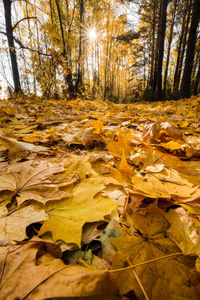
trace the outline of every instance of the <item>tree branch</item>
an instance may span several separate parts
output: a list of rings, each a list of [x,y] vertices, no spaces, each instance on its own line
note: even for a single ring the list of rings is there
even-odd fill
[[[50,16],[51,14],[46,12],[39,7],[31,3],[27,0],[11,0],[12,3],[19,2],[25,2],[34,7],[41,11]]]
[[[120,41],[120,42],[122,41],[126,43],[130,43],[132,40],[137,39],[140,37],[140,32],[134,32],[130,31],[128,32],[123,34],[116,37],[115,36],[116,41]]]
[[[30,19],[37,19],[37,17],[25,17],[23,18],[16,23],[13,27],[12,30],[13,28],[13,32],[14,30],[18,25],[19,23],[25,20]]]
[[[5,79],[7,83],[14,92],[14,87],[12,85],[8,80],[4,74],[0,71],[0,73],[2,76],[3,78],[4,76],[4,80]]]
[[[21,49],[25,49],[30,51],[38,53],[38,54],[50,57],[53,55],[45,53],[39,51],[36,49],[32,49],[24,45],[23,45],[21,41],[14,37],[13,36],[14,41],[19,45]],[[0,34],[3,34],[7,36],[7,37],[9,36],[6,32],[0,31]]]

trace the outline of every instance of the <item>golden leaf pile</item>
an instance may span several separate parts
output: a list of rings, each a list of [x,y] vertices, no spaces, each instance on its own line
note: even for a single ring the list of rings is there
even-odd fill
[[[200,97],[182,101],[146,104],[116,104],[82,100],[71,101],[57,100],[47,101],[35,98],[7,100],[0,102],[0,287],[1,299],[39,299],[63,297],[89,299],[173,299],[199,299],[200,290],[200,136]]]

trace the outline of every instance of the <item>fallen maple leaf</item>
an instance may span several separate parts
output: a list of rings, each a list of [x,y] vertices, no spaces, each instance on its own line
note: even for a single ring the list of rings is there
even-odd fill
[[[0,239],[3,240],[13,241],[14,240],[21,241],[27,238],[26,230],[27,226],[33,223],[41,222],[47,219],[48,219],[48,217],[47,213],[36,204],[31,204],[31,205],[16,211],[9,215],[5,215],[4,217],[0,219]]]
[[[127,138],[127,132],[120,129],[118,132],[118,141],[115,141],[112,139],[104,137],[103,138],[106,143],[106,146],[108,150],[109,151],[116,156],[117,156],[121,157],[123,153],[127,156],[133,155],[135,151],[133,150],[135,149],[131,148],[130,143],[131,138]]]
[[[7,169],[6,173],[0,175],[0,191],[12,191],[11,196],[17,196],[18,205],[21,205],[24,201],[29,200],[35,200],[44,203],[50,200],[59,200],[62,198],[67,197],[67,194],[63,191],[59,191],[59,184],[52,183],[53,177],[52,179],[53,174],[65,171],[65,169],[62,163],[48,163],[42,162],[38,165],[34,165],[33,161],[27,161],[25,162],[17,163],[10,165]],[[2,203],[7,198],[1,200]]]
[[[163,148],[171,150],[178,150],[182,149],[182,147],[178,142],[170,141],[166,143],[162,143],[160,144]]]
[[[98,237],[100,236],[103,231],[103,229],[99,229],[97,228],[104,224],[104,222],[100,221],[101,222],[89,223],[85,223],[82,229],[82,243],[84,244],[88,244],[94,240]]]
[[[111,242],[118,252],[112,257],[112,263],[113,269],[117,269],[124,268],[127,264],[127,257],[130,256],[133,265],[138,265],[135,270],[140,281],[149,299],[159,299],[168,300],[169,298],[173,300],[179,299],[198,299],[198,286],[191,285],[189,276],[192,264],[194,267],[194,262],[193,258],[185,258],[181,256],[172,254],[181,253],[178,247],[168,238],[166,238],[165,233],[170,227],[169,223],[163,218],[166,214],[156,207],[156,205],[153,205],[151,211],[150,209],[144,217],[136,213],[132,214],[129,221],[132,222],[136,236],[126,236],[110,239]],[[143,293],[136,279],[131,270],[120,271],[111,273],[114,280],[119,287],[122,294],[126,294],[132,290],[133,290],[138,299],[143,299]],[[150,261],[146,265],[145,261]],[[169,253],[173,256],[168,257]]]
[[[170,138],[175,139],[182,139],[182,134],[180,130],[175,126],[167,122],[162,123],[160,122],[154,122],[145,125],[143,130],[142,135],[143,140],[147,143],[150,143],[159,142],[159,133],[162,129],[163,130],[167,133]]]
[[[36,264],[36,257],[42,245],[47,245],[46,251],[51,248],[44,242],[34,240],[22,246],[17,245],[12,247],[5,247],[3,253],[1,253],[1,260],[2,275],[0,287],[0,293],[2,299],[12,300],[18,297],[25,299],[27,297],[34,300],[42,299],[52,297],[76,297],[92,297],[91,299],[109,299],[115,300],[120,299],[117,295],[117,288],[110,278],[108,270],[95,270],[79,266],[66,266],[62,260],[53,257],[49,264]],[[50,251],[50,255],[54,255],[54,251]]]
[[[200,243],[200,237],[199,233],[196,228],[194,222],[190,216],[183,208],[180,207],[174,210],[171,210],[164,216],[166,220],[170,223],[170,227],[167,231],[168,236],[173,240],[182,251],[186,255],[190,254],[194,254],[195,252],[199,251]]]
[[[104,220],[104,216],[109,214],[116,209],[116,205],[113,201],[108,198],[104,198],[100,196],[96,196],[104,187],[103,180],[101,177],[97,178],[93,177],[95,178],[90,178],[83,181],[77,186],[73,192],[73,196],[64,201],[60,201],[56,203],[51,201],[46,203],[45,208],[46,211],[49,215],[49,219],[45,221],[43,225],[40,230],[39,235],[41,235],[46,232],[50,231],[54,242],[60,239],[67,243],[74,243],[81,247],[82,232],[82,228],[84,224],[90,222],[94,222]]]
[[[85,146],[88,142],[93,140],[101,138],[100,137],[100,135],[96,133],[94,133],[94,128],[92,127],[88,127],[90,128],[85,128],[81,130],[74,134],[70,134],[66,133],[61,135],[62,139],[69,145],[74,144],[80,145],[84,145]]]
[[[29,155],[32,159],[31,154],[36,153],[42,152],[43,153],[48,153],[48,149],[46,147],[40,146],[35,146],[34,144],[22,142],[16,140],[12,138],[8,138],[6,137],[0,136],[0,141],[9,151],[8,157],[14,162],[19,161],[23,158],[28,158]]]

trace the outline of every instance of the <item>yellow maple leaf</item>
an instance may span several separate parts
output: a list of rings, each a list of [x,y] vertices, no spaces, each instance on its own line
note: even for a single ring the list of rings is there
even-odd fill
[[[103,122],[99,120],[94,120],[92,124],[92,126],[94,129],[93,133],[100,134],[104,133],[103,132],[104,126],[103,127]]]
[[[118,155],[116,156],[121,156],[123,155],[123,151],[125,156],[128,156],[134,153],[131,153],[132,149],[129,143],[130,142],[132,138],[132,134],[128,136],[130,137],[128,139],[126,133],[126,132],[119,129],[118,137],[118,141],[113,141],[115,140],[111,139],[104,138],[104,142],[105,141],[107,145],[107,149],[113,154]],[[108,136],[110,136],[109,134]]]
[[[183,121],[180,125],[181,128],[185,128],[189,126],[189,123],[187,121]]]
[[[26,142],[32,143],[37,142],[41,141],[40,140],[38,137],[25,137],[22,139]]]
[[[196,113],[192,112],[194,111],[189,111],[189,114],[188,112],[187,117],[192,118],[196,118],[197,117]]]
[[[161,143],[161,146],[167,149],[172,150],[178,150],[182,149],[182,147],[178,142],[170,141],[166,143]]]
[[[40,230],[40,235],[46,232],[50,231],[52,235],[54,243],[55,242],[60,239],[68,243],[74,243],[81,247],[82,227],[87,222],[94,222],[98,221],[103,220],[105,216],[111,213],[116,209],[116,205],[113,201],[108,198],[104,198],[97,195],[100,191],[104,189],[103,179],[101,177],[97,178],[90,178],[83,181],[79,184],[73,192],[73,196],[65,201],[61,201],[56,204],[51,200],[46,206],[46,211],[49,215],[49,219],[45,221],[43,225]]]
[[[125,173],[126,175],[126,176],[130,177],[131,180],[133,174],[132,170],[128,164],[126,159],[125,157],[124,150],[123,153],[120,166],[119,165],[119,169],[120,171]]]
[[[55,128],[53,127],[51,127],[48,131],[48,133],[50,133],[54,132]]]

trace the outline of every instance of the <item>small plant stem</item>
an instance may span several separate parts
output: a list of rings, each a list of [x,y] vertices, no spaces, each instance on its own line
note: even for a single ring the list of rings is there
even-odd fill
[[[130,257],[127,257],[126,260],[130,267],[131,265],[133,268],[131,270],[133,273],[136,279],[136,280],[138,283],[143,293],[146,300],[149,300],[149,297],[148,297],[144,288],[136,272]]]
[[[125,202],[123,213],[122,212],[123,218],[125,216],[128,206],[129,199],[130,193],[128,192],[127,198]]]

